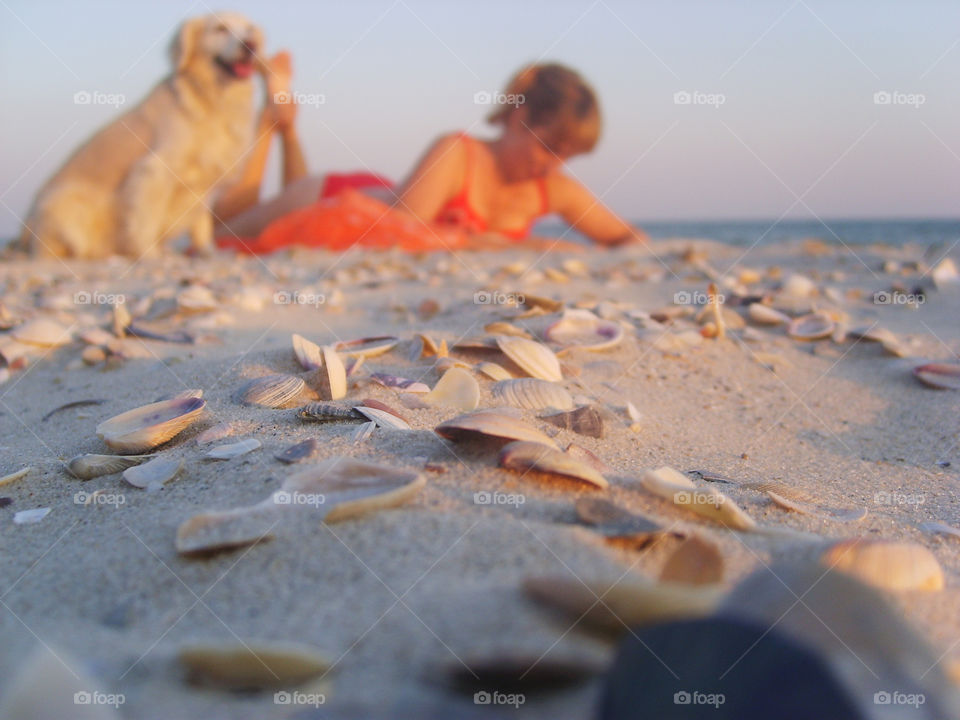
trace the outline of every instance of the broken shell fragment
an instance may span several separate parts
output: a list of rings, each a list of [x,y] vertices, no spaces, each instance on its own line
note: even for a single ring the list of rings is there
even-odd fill
[[[624,329],[618,322],[601,319],[587,309],[566,309],[560,319],[547,328],[545,336],[549,341],[565,347],[575,347],[586,350],[595,351],[607,350],[619,344],[624,339]]]
[[[915,543],[857,538],[836,543],[821,556],[821,563],[852,575],[869,585],[890,590],[915,590],[936,591],[944,588],[944,576],[940,565],[933,553],[923,546]]]
[[[724,568],[724,559],[716,545],[696,535],[692,535],[679,546],[667,560],[660,573],[660,581],[696,584],[697,585],[719,583],[723,580]]]
[[[326,672],[333,665],[329,659],[314,648],[297,643],[275,643],[265,644],[251,641],[233,643],[225,645],[207,644],[193,644],[182,647],[178,654],[179,661],[187,670],[193,680],[231,689],[257,689],[295,686]]]
[[[246,384],[240,393],[240,401],[245,404],[275,409],[289,407],[296,402],[307,385],[302,378],[293,375],[275,374],[255,379]]]
[[[798,513],[840,522],[858,522],[864,519],[868,513],[866,508],[824,508],[786,497],[773,490],[768,489],[765,494],[779,507]]]
[[[82,480],[87,480],[97,477],[117,473],[142,463],[154,457],[153,455],[114,455],[82,454],[75,457],[68,462],[66,467],[71,474]]]
[[[319,449],[319,441],[314,437],[309,439],[295,444],[278,453],[275,457],[282,462],[290,464],[300,462],[314,457]]]
[[[412,393],[426,393],[430,392],[430,388],[424,383],[400,377],[386,373],[371,373],[370,378],[379,384],[392,389],[396,389]]]
[[[13,483],[21,479],[30,473],[33,469],[30,465],[19,470],[1,477],[0,478],[0,487]]]
[[[542,419],[558,427],[591,437],[602,438],[604,428],[602,416],[596,408],[589,406],[583,406],[571,411],[541,416]]]
[[[493,396],[497,401],[510,406],[534,410],[553,408],[557,410],[571,410],[574,406],[573,398],[566,389],[555,383],[535,378],[518,378],[500,381],[494,384],[491,390]]]
[[[834,331],[835,323],[829,316],[822,312],[815,312],[793,319],[788,326],[787,334],[794,339],[806,341],[812,341],[829,337]]]
[[[423,400],[431,404],[463,410],[475,410],[479,404],[480,398],[479,385],[471,373],[457,367],[452,367],[444,373],[432,391],[423,396]]]
[[[199,433],[196,438],[197,445],[205,445],[235,434],[241,430],[241,424],[236,422],[221,422]]]
[[[913,368],[913,375],[923,384],[936,389],[945,389],[960,390],[960,365],[945,363],[929,363]]]
[[[733,529],[748,531],[755,530],[757,526],[754,520],[724,494],[711,487],[699,488],[685,475],[672,468],[664,466],[656,470],[646,470],[641,479],[641,483],[648,491],[669,501],[678,507],[687,509]]]
[[[524,473],[531,471],[580,480],[604,489],[608,487],[608,482],[600,473],[590,466],[550,446],[546,446],[539,442],[515,441],[502,448],[498,457],[498,465],[503,468],[514,470]]]
[[[789,323],[791,320],[789,316],[767,305],[757,302],[749,304],[747,311],[749,317],[754,323],[765,325],[777,325]]]
[[[262,443],[254,437],[236,442],[215,447],[208,451],[204,457],[217,460],[226,460],[241,456],[260,448]]]
[[[399,430],[413,430],[409,423],[394,412],[368,406],[356,406],[354,410],[380,427]]]
[[[478,364],[475,369],[489,378],[495,381],[501,381],[514,378],[510,372],[497,363],[485,361]]]
[[[273,530],[282,517],[272,498],[254,506],[237,508],[225,511],[210,511],[195,515],[183,522],[178,528],[175,540],[175,547],[179,553],[187,555],[208,553],[250,545],[273,537]]]
[[[108,447],[124,454],[137,454],[154,448],[170,440],[200,418],[206,404],[203,399],[193,397],[157,402],[122,413],[99,424],[96,429],[96,433]]]
[[[563,378],[559,362],[554,352],[541,343],[523,338],[510,336],[496,336],[496,342],[501,351],[522,369],[532,377],[555,382],[560,382]]]
[[[58,347],[69,343],[72,339],[70,329],[49,318],[39,318],[25,322],[11,331],[10,336],[18,342],[44,347]]]
[[[393,349],[399,342],[399,338],[392,336],[380,336],[337,342],[332,348],[347,357],[361,357],[370,358],[382,355]]]
[[[480,410],[462,415],[442,423],[435,428],[435,432],[442,437],[455,441],[483,438],[494,438],[500,440],[525,440],[541,443],[550,447],[556,447],[555,442],[539,430],[520,419],[504,412],[489,410]]]
[[[315,370],[321,367],[323,362],[321,350],[319,346],[298,334],[292,334],[292,342],[295,355],[301,366],[306,370]]]
[[[158,489],[178,475],[183,467],[183,459],[168,459],[158,457],[144,464],[136,465],[125,470],[122,477],[131,485],[148,490]]]

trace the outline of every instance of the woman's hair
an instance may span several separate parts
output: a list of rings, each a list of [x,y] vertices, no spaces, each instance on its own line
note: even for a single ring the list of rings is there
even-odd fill
[[[497,108],[487,119],[492,123],[505,123],[509,116],[522,108],[526,114],[525,123],[555,154],[568,156],[592,151],[598,140],[601,128],[600,110],[594,91],[576,71],[559,64],[553,63],[527,66],[518,72],[510,81],[504,93],[500,96]]]

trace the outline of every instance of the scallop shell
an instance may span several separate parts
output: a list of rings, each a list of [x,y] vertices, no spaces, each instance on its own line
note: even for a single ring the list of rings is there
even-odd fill
[[[392,336],[379,336],[346,341],[342,341],[335,344],[333,349],[347,357],[361,357],[370,358],[382,355],[393,349],[399,342],[399,338]]]
[[[326,400],[336,400],[345,397],[347,393],[347,383],[345,366],[336,351],[330,346],[324,346],[321,350],[323,364],[321,368],[316,371],[319,384],[319,391],[322,398]]]
[[[157,402],[122,413],[99,424],[95,431],[108,447],[124,454],[138,454],[152,449],[170,440],[200,418],[206,404],[202,398],[189,397]]]
[[[72,475],[82,480],[87,480],[97,477],[117,473],[144,462],[155,456],[151,455],[126,455],[120,456],[116,455],[82,454],[75,457],[68,462],[66,467]]]
[[[462,415],[442,423],[435,428],[435,432],[442,437],[455,441],[479,438],[495,438],[501,440],[524,440],[541,443],[550,447],[556,447],[554,441],[537,429],[520,419],[504,412],[489,410],[480,410]]]
[[[303,368],[308,371],[315,370],[321,367],[323,363],[322,353],[319,346],[298,334],[292,334],[292,340],[293,350],[298,361]]]
[[[12,330],[10,334],[12,338],[21,343],[45,347],[58,347],[69,343],[72,339],[70,329],[49,318],[38,318],[26,322]]]
[[[226,460],[241,456],[258,449],[262,446],[261,442],[254,438],[250,438],[233,443],[218,446],[208,451],[203,457],[218,460]]]
[[[335,404],[320,402],[314,402],[306,405],[297,410],[297,415],[300,419],[308,421],[328,422],[359,421],[363,419],[361,415],[352,408]]]
[[[183,459],[169,459],[158,457],[142,465],[136,465],[125,470],[122,477],[132,486],[147,489],[158,489],[178,475],[183,467]]]
[[[754,323],[765,325],[777,325],[789,323],[791,320],[789,316],[767,305],[757,302],[749,304],[747,311],[749,317]]]
[[[571,410],[574,406],[573,398],[567,390],[561,386],[551,382],[534,378],[518,378],[498,382],[494,384],[491,391],[495,400],[507,405],[533,410],[538,410],[546,408],[554,408],[558,410]]]
[[[733,529],[748,531],[755,530],[757,526],[754,520],[724,494],[711,487],[699,488],[686,476],[672,468],[664,466],[656,470],[646,470],[641,479],[641,483],[648,491],[669,501],[678,507],[687,509]]]
[[[328,671],[332,666],[331,660],[314,648],[298,643],[275,643],[245,642],[240,641],[224,645],[197,643],[182,647],[178,654],[179,661],[187,670],[193,680],[222,687],[241,690],[288,687],[299,685]]]
[[[603,438],[604,423],[600,412],[595,408],[588,406],[584,406],[571,411],[541,416],[542,419],[558,427],[591,437]]]
[[[486,361],[479,363],[475,369],[492,380],[497,381],[512,379],[513,377],[510,372],[497,363]]]
[[[944,576],[940,565],[933,553],[923,546],[915,543],[865,539],[859,538],[839,542],[827,550],[821,557],[821,563],[852,575],[869,585],[890,590],[915,590],[936,591],[944,588]]]
[[[454,408],[467,411],[476,409],[480,400],[480,390],[477,381],[472,374],[458,367],[452,367],[444,373],[432,391],[423,396],[423,400],[431,404]]]
[[[546,446],[539,442],[517,441],[508,444],[499,452],[498,463],[500,467],[525,473],[531,471],[561,476],[583,481],[604,489],[608,487],[608,483],[604,477],[592,467],[550,446]]]
[[[558,382],[563,379],[559,361],[553,351],[541,343],[523,338],[510,336],[496,336],[496,342],[501,351],[522,369],[531,376],[539,379]]]
[[[960,390],[960,365],[945,363],[929,363],[913,368],[913,375],[923,384],[936,389],[947,389]]]
[[[823,312],[814,312],[794,319],[788,324],[787,333],[790,337],[798,340],[811,341],[822,339],[828,337],[834,332],[835,322]]]
[[[296,376],[283,374],[275,374],[254,379],[245,385],[240,394],[240,401],[245,404],[275,409],[289,407],[294,404],[306,387],[306,384],[302,378]]]

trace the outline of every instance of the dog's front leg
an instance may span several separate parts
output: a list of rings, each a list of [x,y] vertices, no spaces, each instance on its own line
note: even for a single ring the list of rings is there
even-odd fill
[[[152,153],[142,158],[133,168],[121,188],[119,200],[119,208],[117,249],[120,253],[137,258],[154,257],[159,254],[162,241],[172,228],[163,225],[170,221],[167,217],[174,184],[180,182],[158,154]]]

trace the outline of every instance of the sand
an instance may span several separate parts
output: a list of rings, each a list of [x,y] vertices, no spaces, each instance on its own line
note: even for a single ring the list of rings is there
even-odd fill
[[[95,325],[109,327],[110,307],[74,304],[75,293],[123,293],[134,314],[145,297],[172,298],[190,279],[213,288],[218,309],[176,320],[200,337],[192,346],[147,340],[145,358],[84,366],[79,341],[44,352],[0,386],[0,476],[30,466],[27,476],[0,489],[13,502],[0,511],[0,687],[38,646],[64,653],[104,691],[123,694],[123,718],[403,717],[402,706],[414,717],[471,717],[484,709],[445,685],[447,674],[496,655],[609,661],[613,647],[525,597],[520,583],[537,574],[612,580],[628,573],[655,577],[675,544],[667,541],[643,552],[613,547],[575,519],[574,501],[595,494],[705,537],[720,547],[728,587],[767,562],[814,553],[810,543],[731,532],[660,501],[638,486],[644,468],[700,469],[743,481],[779,481],[806,491],[831,508],[868,508],[867,518],[851,525],[784,511],[757,493],[731,486],[721,487],[760,523],[837,539],[855,535],[917,541],[933,551],[946,573],[945,590],[888,594],[948,663],[960,661],[960,540],[920,532],[922,520],[960,525],[960,393],[922,387],[909,372],[922,359],[955,361],[960,352],[960,290],[929,290],[919,308],[871,303],[872,294],[895,283],[931,285],[918,272],[884,273],[883,262],[918,259],[919,248],[832,248],[812,243],[742,249],[678,239],[654,244],[655,257],[630,250],[569,255],[518,252],[425,257],[308,253],[265,258],[164,259],[153,264],[10,261],[0,267],[4,304],[15,317],[42,306],[78,331]],[[367,361],[362,371],[385,371],[435,384],[431,358],[409,361],[406,350],[416,331],[449,340],[482,335],[485,323],[506,319],[537,332],[544,319],[517,320],[515,307],[474,302],[479,289],[549,296],[569,303],[607,301],[645,312],[672,306],[676,291],[705,292],[708,279],[681,255],[694,243],[717,271],[757,268],[764,277],[752,290],[772,288],[771,268],[803,273],[820,287],[861,292],[838,305],[822,295],[815,302],[895,332],[911,357],[892,357],[873,342],[796,342],[780,328],[759,328],[763,339],[745,342],[738,330],[725,340],[671,348],[666,341],[689,320],[658,330],[620,313],[631,329],[620,347],[598,353],[572,351],[562,361],[580,372],[565,385],[610,410],[603,440],[557,430],[523,411],[536,425],[593,451],[611,467],[603,493],[573,482],[537,480],[496,468],[492,450],[442,441],[431,430],[456,410],[405,408],[394,391],[368,384],[350,390],[350,399],[373,397],[401,409],[414,432],[378,431],[354,445],[355,425],[306,425],[292,411],[241,406],[235,392],[249,378],[274,372],[299,372],[289,341],[294,331],[320,343],[391,333],[405,340],[394,353]],[[202,559],[178,556],[172,540],[180,523],[199,511],[251,504],[266,498],[295,469],[274,459],[275,453],[309,436],[320,439],[320,457],[344,455],[424,472],[428,484],[414,500],[398,508],[327,526],[307,516],[286,524],[272,541]],[[173,440],[163,455],[185,460],[185,472],[158,492],[140,491],[115,474],[82,482],[66,473],[63,462],[82,452],[107,452],[93,431],[100,420],[188,388],[203,388],[210,416]],[[335,662],[318,687],[325,700],[320,709],[275,704],[272,692],[234,693],[190,684],[175,657],[182,643],[201,641],[297,641],[317,646]],[[594,680],[500,709],[507,717],[589,718],[601,686]],[[202,430],[224,420],[241,423],[241,431],[224,442],[257,437],[263,448],[231,461],[206,461],[194,438]],[[589,266],[588,276],[557,282],[541,272],[573,257]],[[525,497],[522,505],[478,506],[474,493],[496,490]],[[101,489],[124,500],[118,505],[77,505],[74,494]],[[37,524],[14,525],[13,512],[46,507],[52,511]],[[43,421],[44,414],[68,402],[89,399],[104,403],[62,411]],[[439,312],[426,319],[417,310],[425,299],[438,302]],[[622,412],[629,399],[642,415],[635,428]],[[490,381],[481,378],[482,405],[491,405]]]

